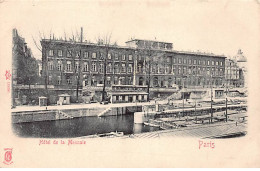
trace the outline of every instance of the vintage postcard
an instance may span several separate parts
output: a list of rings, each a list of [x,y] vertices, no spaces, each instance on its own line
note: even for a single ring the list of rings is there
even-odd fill
[[[0,76],[1,93],[0,150],[0,167],[118,167],[122,168],[137,167],[260,167],[259,106],[260,23],[260,1],[206,0],[162,0],[124,1],[120,0],[74,1],[44,1],[38,0],[22,1],[0,0]]]

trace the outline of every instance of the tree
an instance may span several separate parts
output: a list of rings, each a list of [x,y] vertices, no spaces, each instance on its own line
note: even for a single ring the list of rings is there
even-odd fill
[[[165,60],[160,59],[164,56],[165,53],[163,52],[158,51],[154,49],[152,49],[152,43],[150,42],[151,43],[147,43],[142,47],[144,48],[139,48],[138,46],[137,51],[138,55],[144,56],[143,60],[144,62],[144,66],[146,77],[147,83],[146,81],[147,87],[147,91],[148,95],[147,97],[149,101],[150,99],[151,75],[152,65],[160,63]]]
[[[106,89],[105,91],[106,85],[106,80],[107,74],[106,76],[107,72],[106,73],[107,65],[107,59],[111,45],[111,36],[112,34],[110,33],[108,34],[107,34],[102,38],[98,37],[97,42],[98,45],[102,45],[106,48],[103,49],[105,49],[105,53],[103,63],[103,83],[102,96],[102,100],[100,101],[105,101],[106,99]],[[113,44],[116,45],[116,42]]]

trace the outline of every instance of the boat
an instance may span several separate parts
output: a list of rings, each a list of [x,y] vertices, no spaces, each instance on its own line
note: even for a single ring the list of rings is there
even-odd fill
[[[125,134],[122,132],[116,132],[118,131],[114,132],[106,133],[102,134],[98,134],[98,137],[121,137]]]
[[[98,137],[103,138],[105,137],[108,138],[120,137],[124,136],[124,133],[122,132],[116,132],[118,131],[114,132],[100,134],[97,134],[91,135],[80,137],[81,138],[100,138]]]
[[[144,122],[144,126],[145,125],[153,127],[160,127],[160,125],[153,124],[148,122]]]

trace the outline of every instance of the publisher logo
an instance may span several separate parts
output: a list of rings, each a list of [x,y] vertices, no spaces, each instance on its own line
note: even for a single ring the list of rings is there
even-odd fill
[[[4,159],[3,163],[7,165],[9,165],[13,163],[12,158],[12,148],[5,148],[4,150],[5,152]]]

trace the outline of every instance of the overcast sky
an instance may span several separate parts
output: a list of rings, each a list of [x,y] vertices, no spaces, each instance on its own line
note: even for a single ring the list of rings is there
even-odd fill
[[[175,50],[199,51],[211,52],[218,54],[224,54],[228,56],[234,56],[239,48],[243,50],[245,55],[254,55],[258,41],[256,37],[259,36],[259,22],[256,17],[259,19],[259,12],[257,8],[256,1],[202,1],[144,1],[140,2],[136,1],[94,1],[90,3],[90,1],[78,1],[73,3],[60,1],[60,3],[54,2],[30,1],[26,3],[22,2],[16,3],[8,2],[7,6],[10,11],[5,11],[10,18],[4,22],[12,22],[11,25],[17,28],[21,36],[25,38],[28,44],[31,48],[35,57],[41,59],[41,54],[34,45],[32,36],[39,42],[39,32],[44,33],[48,38],[50,33],[54,33],[58,37],[64,36],[64,32],[69,36],[73,32],[80,31],[80,27],[84,27],[84,38],[90,40],[94,41],[96,37],[112,32],[112,39],[120,45],[125,45],[125,41],[129,40],[132,37],[142,39],[149,39],[163,41],[172,42]],[[1,8],[0,10],[5,10],[5,8]]]

